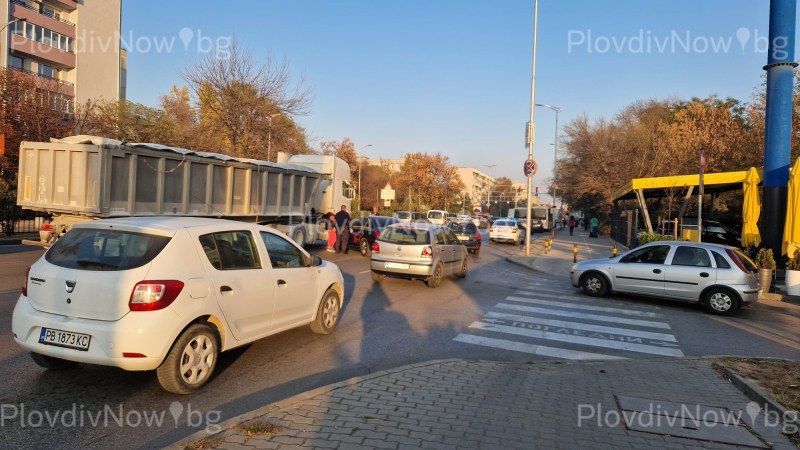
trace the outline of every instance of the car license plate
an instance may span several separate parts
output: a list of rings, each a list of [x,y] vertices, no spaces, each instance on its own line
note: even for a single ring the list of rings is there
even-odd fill
[[[86,334],[76,333],[61,330],[44,328],[43,326],[40,333],[39,343],[47,345],[51,345],[75,349],[83,351],[87,351],[89,347],[91,336]]]
[[[388,262],[387,262],[385,266],[387,268],[399,269],[403,269],[405,270],[409,269],[409,264],[400,263]]]
[[[466,236],[460,235],[459,234],[458,239],[464,241],[469,240],[469,236]]]

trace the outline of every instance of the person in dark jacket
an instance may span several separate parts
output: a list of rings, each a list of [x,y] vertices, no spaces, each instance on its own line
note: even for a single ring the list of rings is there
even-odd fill
[[[340,211],[335,214],[334,218],[334,222],[337,232],[336,242],[334,247],[337,254],[343,251],[346,255],[349,251],[348,247],[349,235],[351,223],[351,216],[347,211],[345,205],[342,205]]]

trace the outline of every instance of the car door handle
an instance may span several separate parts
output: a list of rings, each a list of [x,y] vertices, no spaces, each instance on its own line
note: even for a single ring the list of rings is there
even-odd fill
[[[700,275],[701,277],[705,278],[709,277],[709,273],[705,272],[701,272]]]
[[[277,284],[280,286],[287,285],[287,282],[285,280],[279,279],[278,281],[277,279]]]
[[[659,274],[663,271],[660,269],[653,269],[653,273],[658,274]]]
[[[222,293],[227,292],[231,292],[234,290],[230,286],[224,285],[220,287],[220,292]]]

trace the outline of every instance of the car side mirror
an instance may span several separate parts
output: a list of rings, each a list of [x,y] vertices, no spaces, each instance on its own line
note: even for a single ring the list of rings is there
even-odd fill
[[[311,266],[313,267],[322,265],[322,259],[320,256],[316,255],[312,255],[311,262]]]

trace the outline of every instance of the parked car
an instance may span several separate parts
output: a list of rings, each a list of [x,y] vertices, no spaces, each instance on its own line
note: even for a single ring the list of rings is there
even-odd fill
[[[464,220],[466,221],[448,222],[447,226],[467,248],[467,250],[476,256],[478,256],[480,251],[482,238],[476,225],[470,220]]]
[[[741,248],[741,236],[739,232],[720,222],[709,220],[703,220],[702,239],[703,242],[714,243],[732,246],[734,247]]]
[[[631,293],[677,300],[703,303],[712,314],[728,315],[735,313],[740,307],[749,305],[757,301],[760,292],[756,265],[739,249],[729,246],[681,241],[659,241],[644,245],[614,258],[582,261],[574,265],[570,275],[573,286],[581,288],[586,295],[601,296],[611,292]]]
[[[443,225],[447,222],[448,218],[448,212],[441,210],[429,210],[426,216],[429,221],[434,224],[439,225]]]
[[[394,217],[378,216],[367,216],[352,221],[351,227],[353,231],[349,236],[349,247],[358,248],[361,256],[368,256],[372,245],[375,240],[388,225],[396,223],[400,223],[400,219]]]
[[[313,333],[330,334],[337,326],[344,293],[344,280],[338,266],[307,253],[293,241],[270,227],[227,220],[178,217],[140,217],[91,221],[76,224],[27,270],[24,287],[15,307],[11,325],[15,341],[30,353],[34,362],[48,369],[65,369],[83,363],[111,366],[131,371],[155,371],[160,385],[169,392],[185,394],[198,390],[211,379],[220,353],[293,328],[309,324]]]
[[[445,226],[421,223],[389,225],[373,244],[370,262],[372,277],[376,283],[387,277],[423,280],[431,288],[439,287],[443,277],[453,274],[460,278],[466,277],[468,254],[467,249],[451,230]]]
[[[401,222],[405,223],[422,221],[427,222],[427,218],[420,212],[398,211],[393,212],[393,217],[397,218]]]
[[[489,233],[490,241],[499,242],[506,242],[514,244],[519,244],[522,239],[524,239],[524,228],[514,219],[498,219],[489,227]]]

